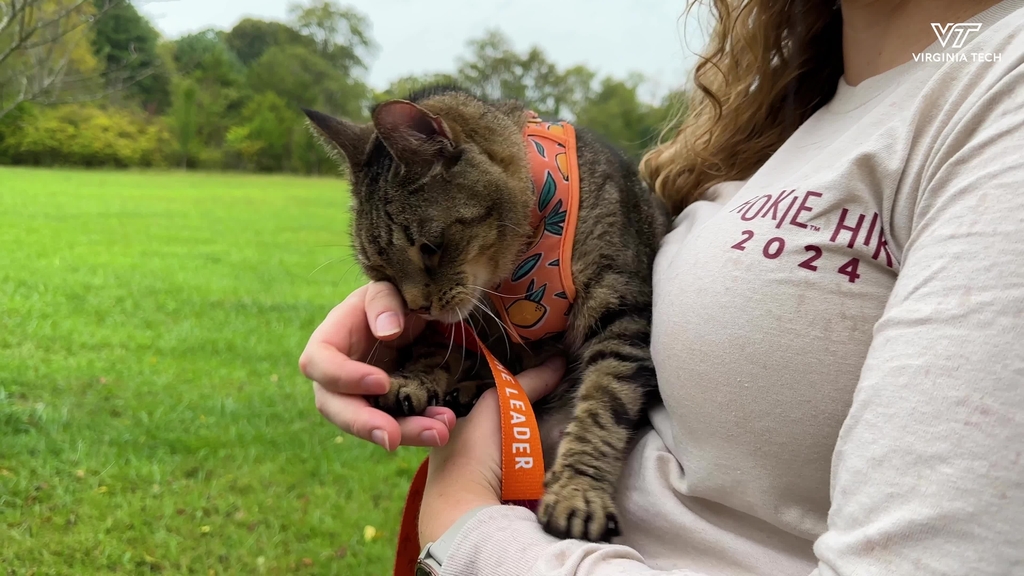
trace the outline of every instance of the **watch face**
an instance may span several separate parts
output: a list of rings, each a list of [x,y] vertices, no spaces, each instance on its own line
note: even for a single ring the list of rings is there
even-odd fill
[[[434,571],[433,569],[422,562],[418,562],[416,567],[415,576],[439,576],[439,573]]]

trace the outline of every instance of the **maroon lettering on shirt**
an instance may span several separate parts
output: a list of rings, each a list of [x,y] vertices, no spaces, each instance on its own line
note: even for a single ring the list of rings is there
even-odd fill
[[[795,193],[795,189],[791,190],[785,190],[775,196],[775,197],[768,206],[768,208],[762,213],[761,217],[764,218],[769,217],[769,213],[771,221],[779,221],[778,209],[783,200],[788,198]],[[785,219],[785,211],[782,218]]]
[[[847,219],[850,212],[848,208],[843,208],[840,215],[839,221],[836,226],[829,241],[835,243],[843,231],[850,231],[850,238],[847,247],[852,249],[856,242],[857,238],[865,219],[865,214],[859,214],[857,218],[856,224],[852,226],[848,224]]]
[[[745,229],[730,247],[735,250],[744,252],[748,246],[754,246],[764,259],[781,263],[792,261],[797,267],[811,272],[828,271],[845,278],[847,282],[855,284],[865,272],[860,271],[860,258],[868,258],[867,253],[860,253],[859,257],[846,257],[842,260],[830,264],[820,242],[816,244],[807,244],[802,238],[790,243],[785,234],[764,236],[752,229]],[[775,223],[773,229],[780,230],[787,225],[814,233],[822,233],[821,227],[811,223],[817,204],[815,200],[824,196],[822,192],[811,190],[799,193],[795,187],[770,194],[764,194],[750,198],[731,209],[730,213],[737,214],[742,222],[750,222],[757,219],[768,220]],[[842,245],[853,251],[858,243],[868,248],[874,245],[874,250],[870,257],[877,262],[884,254],[886,267],[893,269],[893,259],[884,235],[881,215],[877,211],[867,215],[842,206],[837,220],[828,237],[827,243]],[[783,256],[795,253],[799,258],[795,260]],[[825,256],[825,263],[817,262]]]
[[[810,225],[797,220],[802,212],[809,212],[813,210],[813,208],[807,204],[810,197],[822,197],[821,193],[814,191],[807,191],[804,196],[799,206],[794,213],[790,223],[801,228],[807,229]]]
[[[811,199],[821,197],[821,193],[814,191],[807,191],[797,196],[795,188],[780,191],[774,194],[764,194],[747,200],[732,209],[729,213],[739,213],[741,220],[747,222],[760,218],[776,222],[776,229],[781,228],[785,223],[804,229],[818,230],[817,226],[800,221],[800,218],[804,212],[811,212],[814,208],[810,203]]]

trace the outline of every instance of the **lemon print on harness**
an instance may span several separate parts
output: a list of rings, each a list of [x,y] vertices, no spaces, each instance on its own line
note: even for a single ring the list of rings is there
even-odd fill
[[[538,289],[534,289],[535,281],[531,279],[526,296],[510,304],[506,310],[510,323],[519,328],[527,329],[532,328],[541,322],[548,313],[548,309],[543,303],[543,298],[547,285],[543,285]]]
[[[568,162],[566,154],[563,152],[556,155],[555,159],[556,165],[565,181],[568,181],[569,178],[568,173]]]

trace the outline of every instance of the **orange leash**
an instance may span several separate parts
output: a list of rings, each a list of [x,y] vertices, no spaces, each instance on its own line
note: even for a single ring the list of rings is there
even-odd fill
[[[520,383],[490,352],[472,329],[467,326],[463,326],[473,337],[472,341],[461,343],[466,347],[484,355],[493,374],[497,389],[500,409],[502,466],[501,499],[503,503],[523,506],[534,510],[544,491],[544,464],[538,424],[530,402]],[[422,547],[418,537],[418,518],[427,477],[428,460],[424,460],[414,477],[408,493],[403,511],[393,576],[414,576],[416,563]],[[457,337],[466,332],[454,330],[457,325],[450,325],[445,328]]]

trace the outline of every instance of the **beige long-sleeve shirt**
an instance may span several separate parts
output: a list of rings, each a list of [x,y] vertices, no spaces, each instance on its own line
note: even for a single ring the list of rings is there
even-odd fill
[[[664,405],[652,411],[653,427],[638,438],[622,477],[617,498],[623,535],[610,545],[559,540],[544,533],[528,509],[500,505],[482,510],[457,534],[442,573],[447,576],[762,575],[1024,575],[1024,7],[1024,2],[1007,0],[970,20],[982,24],[963,47],[935,42],[928,54],[853,87],[841,81],[835,98],[805,123],[749,181],[722,184],[679,216],[656,261],[653,350]]]

